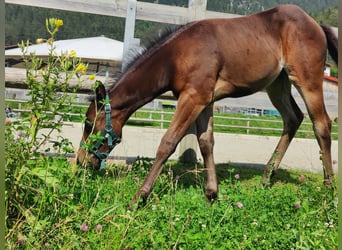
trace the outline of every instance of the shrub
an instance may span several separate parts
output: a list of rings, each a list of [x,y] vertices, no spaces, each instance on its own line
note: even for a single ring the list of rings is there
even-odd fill
[[[29,41],[19,44],[23,54],[22,58],[26,69],[26,81],[29,91],[31,112],[29,117],[7,124],[5,130],[5,171],[6,175],[5,179],[6,219],[6,240],[10,241],[16,238],[19,243],[24,241],[29,236],[33,236],[45,227],[46,222],[40,219],[47,215],[41,211],[52,211],[53,207],[43,209],[43,205],[48,207],[55,196],[55,192],[63,186],[63,178],[69,177],[72,173],[69,168],[70,166],[65,157],[50,157],[45,154],[52,152],[60,155],[73,152],[70,141],[59,134],[59,141],[50,142],[53,133],[59,133],[61,129],[63,118],[69,110],[76,95],[66,94],[70,89],[69,84],[70,80],[76,78],[78,84],[72,89],[75,93],[82,81],[80,77],[86,73],[87,65],[83,64],[73,51],[56,56],[54,41],[56,34],[64,22],[59,19],[51,18],[46,20],[46,28],[50,37],[46,42],[49,48],[49,54],[46,60],[42,60],[33,53],[28,53]]]

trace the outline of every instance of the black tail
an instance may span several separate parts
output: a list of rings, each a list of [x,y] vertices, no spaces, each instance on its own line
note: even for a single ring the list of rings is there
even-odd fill
[[[331,28],[327,26],[321,25],[322,28],[325,34],[327,41],[328,49],[329,53],[337,65],[338,65],[338,39],[336,35],[334,33]]]

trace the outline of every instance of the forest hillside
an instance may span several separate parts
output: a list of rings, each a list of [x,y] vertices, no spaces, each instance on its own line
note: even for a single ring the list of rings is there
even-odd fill
[[[46,31],[44,26],[46,18],[54,17],[63,19],[64,23],[62,30],[58,35],[57,39],[67,39],[98,36],[103,35],[107,37],[119,40],[123,40],[125,22],[123,18],[112,17],[82,13],[56,10],[10,4],[6,4],[5,45],[15,45],[24,40],[34,41],[38,38],[43,38],[47,36]],[[207,9],[210,10],[245,15],[256,12],[284,3],[291,3],[299,5],[319,22],[337,27],[338,17],[337,0],[294,0],[290,1],[280,0],[263,0],[259,1],[253,0],[208,0]],[[156,28],[162,25],[162,24],[138,20],[136,24],[136,32],[135,36],[143,39],[153,33]],[[162,4],[174,5],[187,7],[189,0],[144,0],[144,2],[152,2]]]

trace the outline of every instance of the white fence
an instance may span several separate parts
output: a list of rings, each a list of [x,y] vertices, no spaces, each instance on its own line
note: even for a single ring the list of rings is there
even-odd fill
[[[266,134],[281,134],[282,130],[282,122],[281,118],[275,119],[267,119],[262,116],[258,117],[237,117],[224,115],[219,113],[214,113],[214,127],[218,129],[220,132],[229,133],[237,133],[235,132],[246,134],[257,134],[261,135]],[[141,108],[132,114],[128,121],[132,125],[154,127],[163,129],[168,127],[174,115],[174,110],[165,111]],[[19,119],[26,115],[23,113],[28,113],[32,111],[24,106],[27,101],[11,99],[4,100],[12,107],[17,107],[12,109],[12,112],[17,115],[15,119]],[[74,121],[77,117],[79,121],[83,119],[87,105],[78,103],[74,103],[72,107],[75,108],[83,109],[83,112],[67,113],[68,120],[63,121],[67,123]],[[297,133],[302,133],[304,137],[313,137],[312,122],[303,122],[301,127]],[[337,131],[338,125],[335,121],[332,125],[334,131]],[[337,132],[332,132],[332,136],[337,136]]]
[[[136,2],[136,19],[143,20],[165,23],[176,24],[184,24],[190,21],[200,18],[209,18],[226,17],[230,18],[240,16],[234,14],[215,12],[206,10],[207,0],[188,0],[188,8],[182,7],[151,3],[136,1],[132,2]],[[100,0],[96,1],[92,0],[45,0],[5,0],[5,3],[31,6],[69,11],[73,11],[110,16],[114,16],[126,18],[127,12],[127,8],[132,0]]]

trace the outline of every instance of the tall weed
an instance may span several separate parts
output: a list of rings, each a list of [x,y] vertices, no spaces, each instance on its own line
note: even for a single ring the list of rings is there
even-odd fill
[[[74,77],[78,82],[72,90],[75,92],[82,81],[81,76],[85,74],[87,67],[76,55],[74,51],[68,52],[58,55],[54,44],[55,36],[64,22],[59,19],[51,18],[46,20],[46,28],[50,37],[46,42],[49,48],[49,54],[46,60],[40,59],[33,53],[28,51],[29,40],[20,44],[23,55],[22,59],[26,68],[26,83],[29,90],[28,95],[30,99],[29,103],[31,110],[30,116],[7,124],[5,130],[5,170],[6,176],[5,180],[6,216],[6,240],[11,241],[15,239],[20,242],[39,236],[46,228],[58,208],[56,204],[63,203],[58,194],[65,184],[72,176],[70,166],[65,157],[50,157],[45,154],[52,152],[62,154],[73,152],[70,141],[60,135],[58,141],[51,143],[51,137],[54,132],[59,133],[66,115],[70,108],[75,96],[67,93],[70,89],[69,83]]]

